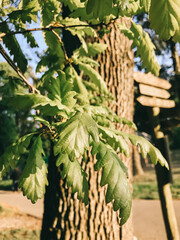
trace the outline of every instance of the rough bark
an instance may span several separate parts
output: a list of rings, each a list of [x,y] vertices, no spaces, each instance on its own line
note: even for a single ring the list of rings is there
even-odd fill
[[[107,44],[107,50],[102,54],[98,56],[98,61],[100,64],[99,70],[103,79],[105,79],[108,88],[113,94],[116,100],[116,104],[112,103],[110,106],[117,114],[130,120],[133,120],[133,116],[134,92],[133,69],[134,65],[133,60],[133,53],[131,50],[131,43],[120,31],[118,27],[117,23],[110,25],[111,30],[110,34],[106,34],[103,38],[99,39],[99,42]],[[114,220],[113,226],[117,228],[117,237],[113,238],[105,238],[108,239],[119,239],[126,240],[133,239],[133,234],[132,213],[127,223],[120,229],[118,225],[118,220]],[[120,156],[123,161],[128,168],[129,174],[129,183],[132,187],[132,147],[131,149],[131,157],[127,158]],[[129,132],[131,131],[128,126],[120,125],[116,127],[122,131]],[[126,18],[121,19],[116,22],[124,23],[128,26],[130,26],[130,19]],[[118,219],[117,215],[115,219]]]
[[[118,240],[122,239],[127,240],[133,239],[132,226],[132,214],[126,225],[120,228],[119,223],[118,212],[114,212],[112,208],[112,204],[105,204],[105,196],[106,188],[101,188],[100,183],[101,173],[94,172],[94,164],[96,160],[89,156],[88,163],[84,167],[88,175],[89,185],[89,204],[86,206],[76,198],[76,194],[72,194],[71,189],[67,189],[62,179],[60,179],[60,183],[58,191],[51,192],[50,190],[46,192],[43,223],[42,235],[41,239],[46,240],[56,239],[67,240],[98,240],[103,239]],[[105,42],[108,46],[107,50],[101,55],[97,57],[100,64],[100,73],[105,80],[110,90],[114,95],[117,101],[117,104],[111,106],[118,114],[131,120],[133,117],[133,94],[134,90],[133,79],[133,54],[130,49],[131,43],[125,36],[121,34],[116,24],[111,25],[112,30],[110,34],[103,36],[103,39],[99,39],[100,42]],[[121,156],[129,170],[129,180],[131,185],[132,179],[132,161]],[[55,164],[55,163],[49,166],[49,175],[54,178],[53,171]],[[54,204],[52,196],[47,196],[50,194],[54,194],[55,202],[58,197],[59,199],[59,204]],[[118,128],[124,131],[129,131],[128,126],[118,126]],[[125,19],[126,23],[130,24],[129,20]],[[51,208],[56,208],[56,210],[51,212]],[[52,186],[47,187],[47,189],[53,187],[53,183]],[[55,216],[50,216],[52,212]],[[56,237],[52,234],[56,232]],[[49,217],[51,221],[46,220]]]

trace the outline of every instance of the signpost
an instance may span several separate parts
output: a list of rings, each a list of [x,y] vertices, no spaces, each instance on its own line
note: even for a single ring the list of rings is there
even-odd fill
[[[144,84],[157,87],[168,90],[169,89],[171,88],[171,85],[167,80],[157,77],[150,73],[146,74],[141,72],[135,72],[134,75],[134,80],[139,83],[144,83]]]
[[[138,84],[140,94],[144,94],[138,97],[137,100],[141,105],[145,106],[152,107],[150,115],[153,131],[154,138],[156,145],[160,150],[166,159],[170,166],[171,165],[169,151],[168,139],[167,136],[164,136],[164,133],[160,131],[160,123],[159,118],[160,108],[171,108],[175,107],[175,102],[167,99],[171,96],[167,90],[171,88],[171,84],[166,80],[156,77],[150,73],[146,74],[139,72],[134,72],[134,79]],[[155,167],[156,171],[156,175],[158,183],[159,196],[160,196],[162,212],[163,212],[164,221],[166,228],[167,238],[170,239],[179,240],[179,236],[176,218],[173,205],[171,192],[169,183],[172,182],[172,176],[171,172],[164,168],[158,163]]]
[[[153,97],[141,96],[137,98],[137,101],[143,105],[144,106],[154,107],[165,108],[171,108],[175,107],[175,102],[173,100],[169,100],[157,98]]]
[[[139,87],[140,93],[145,95],[157,97],[165,99],[168,99],[170,97],[170,93],[166,90],[159,88],[143,84],[139,84]]]
[[[144,106],[154,107],[167,108],[171,108],[175,107],[175,103],[174,100],[167,100],[170,96],[169,92],[167,90],[171,88],[171,85],[167,80],[156,77],[150,73],[147,74],[139,72],[135,72],[134,75],[134,80],[138,83],[140,95],[141,94],[137,99],[138,102]]]

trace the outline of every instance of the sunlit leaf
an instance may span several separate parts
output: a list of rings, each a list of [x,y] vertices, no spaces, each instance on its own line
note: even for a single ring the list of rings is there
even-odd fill
[[[39,199],[40,199],[44,196],[45,190],[45,186],[48,185],[47,177],[46,176],[47,172],[47,168],[44,160],[42,156],[44,153],[42,146],[42,141],[40,136],[38,136],[34,142],[30,150],[26,165],[19,180],[19,187],[21,187],[23,191],[23,194],[27,196],[27,198],[31,200],[32,203],[34,203]]]

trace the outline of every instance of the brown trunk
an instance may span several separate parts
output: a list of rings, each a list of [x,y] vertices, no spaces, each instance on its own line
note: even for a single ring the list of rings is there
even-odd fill
[[[176,43],[171,39],[169,40],[171,51],[172,57],[174,70],[175,74],[179,74],[180,72],[180,58],[178,54],[178,52],[176,48]]]
[[[103,35],[103,38],[99,39],[98,38],[99,42],[107,44],[107,50],[103,54],[99,55],[98,60],[100,64],[99,72],[104,80],[105,80],[109,90],[112,92],[116,100],[116,104],[111,104],[110,106],[117,114],[130,120],[133,120],[134,100],[134,93],[133,70],[134,65],[133,58],[133,53],[131,50],[131,43],[120,31],[118,27],[117,23],[110,25],[111,30],[110,34]],[[113,226],[117,228],[117,237],[113,238],[105,238],[108,239],[119,239],[126,240],[133,239],[133,234],[132,213],[127,223],[120,229],[119,228],[118,214],[114,220]],[[129,172],[129,183],[132,188],[132,147],[131,149],[131,155],[128,159],[121,155],[120,157],[128,168]],[[131,131],[128,126],[121,125],[116,128],[122,131],[129,132]],[[117,22],[124,23],[130,27],[130,18],[123,18]],[[109,211],[113,211],[111,208]]]
[[[141,157],[137,147],[135,146],[133,146],[133,171],[134,175],[143,175],[144,173],[144,171],[142,167],[141,161]]]
[[[42,235],[41,239],[46,240],[56,239],[69,240],[98,240],[103,239],[118,240],[122,239],[127,240],[133,239],[132,224],[132,215],[126,224],[121,229],[119,225],[118,212],[114,212],[112,208],[112,204],[105,204],[105,196],[106,188],[101,188],[100,183],[101,173],[94,171],[95,158],[89,157],[89,161],[86,165],[86,171],[89,179],[89,203],[87,207],[81,202],[77,200],[76,195],[72,195],[71,190],[66,188],[63,179],[60,180],[60,188],[56,194],[54,191],[55,197],[53,198],[59,198],[59,206],[53,204],[53,199],[51,203],[48,202],[48,195],[45,199],[44,217],[43,222]],[[103,39],[99,39],[100,42],[105,42],[108,46],[107,50],[97,58],[100,64],[100,73],[105,80],[110,90],[114,95],[117,101],[117,105],[111,106],[118,114],[131,120],[133,117],[133,95],[134,91],[133,78],[133,54],[130,48],[131,44],[129,40],[121,34],[116,24],[111,25],[112,30],[110,34],[104,36]],[[132,183],[132,162],[131,158],[127,159],[122,156],[122,158],[129,170],[129,182]],[[48,213],[51,213],[51,207],[56,207],[57,211],[54,215],[49,222],[47,221]],[[125,131],[129,131],[128,126],[119,126],[119,129]],[[50,173],[53,172],[53,166],[49,166],[49,174],[54,175]],[[56,237],[50,234],[54,232],[56,233]],[[130,23],[126,18],[125,22]],[[46,193],[46,195],[50,194],[50,191]],[[53,197],[49,196],[49,201]]]

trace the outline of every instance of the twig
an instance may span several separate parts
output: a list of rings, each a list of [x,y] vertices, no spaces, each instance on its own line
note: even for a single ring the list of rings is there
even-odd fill
[[[0,43],[0,52],[2,55],[6,60],[9,65],[14,69],[21,79],[25,84],[28,88],[30,92],[34,93],[38,93],[38,94],[40,93],[39,90],[37,90],[34,86],[30,84],[26,78],[24,76],[20,69],[19,69],[8,55]]]
[[[110,24],[114,22],[119,18],[115,18],[113,19],[107,24],[100,22],[102,23],[95,24],[91,24],[77,25],[79,24],[75,25],[71,25],[67,26],[59,23],[56,24],[56,23],[48,25],[47,27],[35,28],[27,29],[19,31],[11,31],[7,33],[4,33],[0,34],[0,39],[6,36],[9,36],[19,34],[23,34],[35,31],[51,31],[55,29],[64,29],[77,27],[81,28],[82,27],[91,27],[95,28],[99,26],[106,26],[106,27],[110,25]]]

